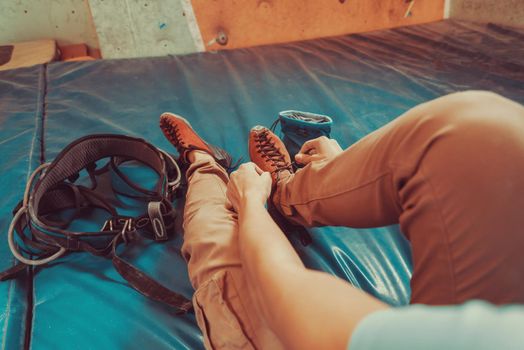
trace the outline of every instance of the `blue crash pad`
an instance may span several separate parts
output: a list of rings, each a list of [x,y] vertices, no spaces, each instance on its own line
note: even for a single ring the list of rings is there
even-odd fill
[[[4,72],[0,76],[0,146],[2,157],[1,168],[2,174],[0,183],[2,203],[0,210],[0,232],[6,233],[9,225],[12,210],[20,199],[20,194],[24,192],[25,181],[33,168],[40,163],[40,135],[41,115],[43,108],[43,86],[45,78],[45,68],[41,66]],[[1,349],[17,349],[23,347],[26,331],[25,323],[30,312],[28,308],[28,300],[31,296],[31,276],[24,274],[19,280],[0,283],[0,339]],[[15,261],[10,252],[4,235],[2,235],[0,246],[0,269],[4,270],[12,266]]]
[[[332,116],[334,120],[332,136],[347,146],[416,105],[444,94],[467,89],[491,90],[524,103],[524,31],[492,25],[479,25],[447,21],[425,25],[296,43],[176,57],[60,63],[0,73],[0,145],[4,160],[1,165],[3,202],[0,228],[6,232],[11,210],[20,198],[28,172],[41,162],[51,160],[68,143],[86,134],[99,133],[119,133],[142,137],[165,150],[173,150],[158,128],[158,116],[166,110],[186,116],[205,139],[228,150],[234,157],[247,159],[247,137],[249,128],[256,124],[270,125],[281,110],[296,109]],[[136,293],[114,271],[110,261],[84,254],[72,254],[44,269],[37,269],[14,282],[0,283],[0,324],[2,331],[2,349],[26,347],[32,349],[142,349],[203,348],[202,339],[193,315],[175,316],[173,311]],[[307,266],[335,274],[393,305],[408,304],[411,267],[409,247],[396,226],[362,230],[329,227],[310,230],[314,242],[304,248],[295,236],[289,237]],[[193,291],[188,281],[186,267],[179,253],[181,238],[180,234],[166,244],[152,244],[141,247],[133,260],[165,284],[190,298]],[[4,239],[0,241],[0,267],[10,266],[12,259]]]

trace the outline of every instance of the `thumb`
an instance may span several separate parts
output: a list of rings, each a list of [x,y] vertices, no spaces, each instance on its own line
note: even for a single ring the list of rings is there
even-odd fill
[[[254,164],[255,171],[259,174],[257,175],[262,175],[264,172],[265,171],[261,169],[258,165]]]
[[[312,155],[310,155],[302,153],[299,153],[295,155],[295,161],[301,164],[307,164],[312,161]]]
[[[271,184],[272,182],[271,174],[268,172],[263,172],[261,175],[261,176],[264,180],[265,181]]]

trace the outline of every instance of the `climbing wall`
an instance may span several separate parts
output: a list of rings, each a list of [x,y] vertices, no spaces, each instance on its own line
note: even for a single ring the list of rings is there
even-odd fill
[[[96,28],[103,57],[108,58],[118,58],[164,56],[170,54],[183,54],[204,51],[199,31],[194,18],[190,1],[186,0],[89,0],[91,11]]]
[[[113,0],[88,0],[103,56],[108,58],[162,56],[169,54],[181,54],[204,51],[236,48],[295,41],[430,22],[442,19],[444,14],[444,0],[289,0],[283,1],[267,0]]]
[[[227,37],[227,43],[223,43],[222,48],[233,48],[278,43],[353,33],[434,21],[442,19],[444,12],[444,0],[438,0],[322,0],[288,0],[284,1],[270,0],[248,0],[244,1],[230,0],[192,0],[193,8],[207,49],[219,49],[221,45],[214,40],[222,31]]]

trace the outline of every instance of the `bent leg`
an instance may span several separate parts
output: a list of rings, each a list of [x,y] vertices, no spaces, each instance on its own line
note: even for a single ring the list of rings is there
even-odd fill
[[[312,163],[280,183],[273,199],[281,211],[291,219],[306,225],[335,225],[357,227],[374,227],[397,223],[412,244],[414,269],[412,281],[412,303],[441,304],[459,303],[474,298],[485,299],[495,303],[524,302],[524,284],[520,282],[524,273],[524,259],[518,250],[524,243],[524,215],[520,214],[524,203],[524,182],[521,178],[524,170],[524,108],[518,104],[491,93],[481,92],[464,92],[443,97],[418,106],[362,139],[335,158],[327,161]]]
[[[211,349],[244,349],[263,348],[280,349],[281,345],[275,336],[264,323],[253,302],[251,294],[246,283],[238,249],[238,226],[235,214],[225,208],[226,198],[225,194],[228,178],[227,174],[210,156],[200,156],[190,167],[187,174],[189,185],[184,213],[184,241],[182,252],[187,262],[191,282],[196,291],[193,300],[197,321],[204,335],[206,348]]]

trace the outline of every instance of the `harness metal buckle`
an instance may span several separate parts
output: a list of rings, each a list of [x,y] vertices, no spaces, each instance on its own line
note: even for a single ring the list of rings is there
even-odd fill
[[[150,202],[148,205],[148,213],[150,220],[151,225],[153,229],[155,236],[155,240],[160,241],[167,240],[168,238],[167,232],[165,224],[163,217],[164,212],[166,212],[166,207],[164,203],[160,201],[161,202]]]
[[[123,227],[120,234],[122,237],[123,241],[127,244],[132,237],[128,237],[128,234],[134,232],[133,221],[133,219],[132,218],[129,218],[125,219],[119,219],[119,221],[123,222]]]
[[[175,178],[170,181],[168,176],[166,187],[168,195],[172,195],[180,186],[181,180],[181,172],[180,168],[174,158],[170,154],[163,150],[159,148],[157,148],[163,158],[166,165],[166,169],[170,169],[168,164],[170,164],[171,168],[175,170],[176,173]]]
[[[134,224],[134,218],[130,217],[111,217],[105,221],[100,230],[102,232],[110,232],[120,230],[121,234],[127,232],[134,231],[136,228]]]
[[[103,232],[108,231],[113,231],[113,222],[112,218],[106,220],[100,230],[101,231]]]

